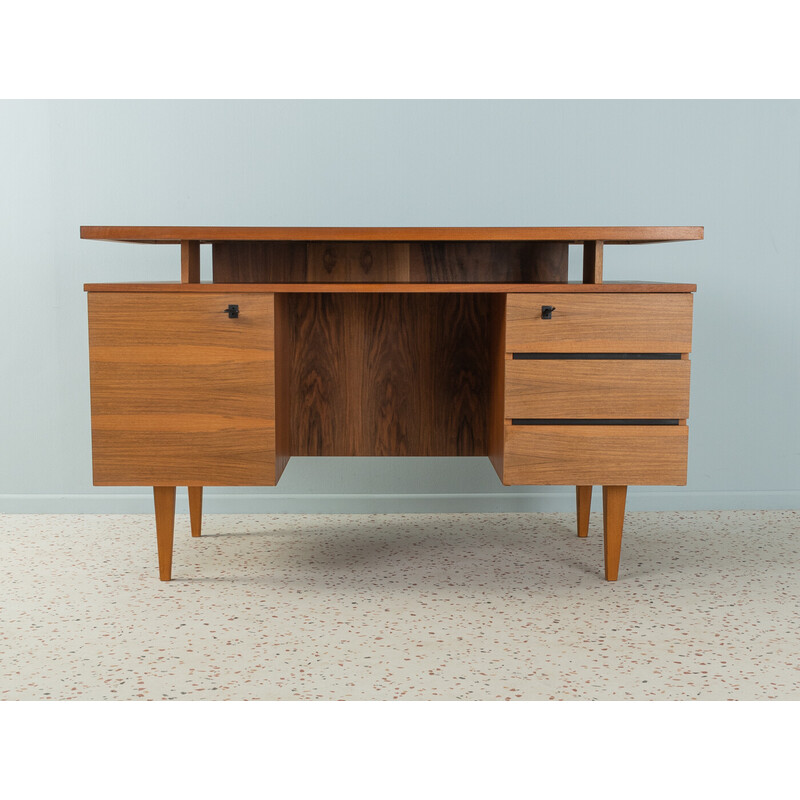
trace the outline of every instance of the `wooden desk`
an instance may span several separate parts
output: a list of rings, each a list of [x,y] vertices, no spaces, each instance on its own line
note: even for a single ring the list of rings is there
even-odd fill
[[[160,579],[170,580],[176,486],[188,486],[193,536],[201,535],[202,486],[276,485],[290,456],[488,456],[504,485],[576,485],[578,536],[587,536],[592,485],[603,486],[605,579],[617,580],[627,485],[685,485],[693,284],[602,283],[603,245],[703,239],[703,228],[267,228],[81,227],[82,239],[180,244],[181,282],[88,284],[94,485],[153,485]],[[583,283],[567,283],[569,243],[583,246]],[[213,245],[213,283],[200,283],[200,243]]]

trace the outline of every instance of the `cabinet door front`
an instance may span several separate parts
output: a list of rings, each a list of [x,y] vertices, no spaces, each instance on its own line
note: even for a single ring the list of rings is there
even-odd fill
[[[275,483],[275,395],[273,294],[200,293],[96,293],[88,295],[94,485],[271,485]],[[238,316],[227,313],[228,305],[238,306]]]

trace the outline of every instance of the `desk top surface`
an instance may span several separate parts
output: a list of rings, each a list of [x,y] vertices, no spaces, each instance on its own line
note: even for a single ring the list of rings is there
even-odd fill
[[[610,244],[630,244],[698,240],[703,239],[704,229],[698,226],[636,227],[225,227],[159,226],[81,226],[80,233],[82,239],[161,244],[179,243],[183,241],[198,241],[202,243],[248,241],[514,241],[554,241],[578,244],[588,241],[600,241]]]

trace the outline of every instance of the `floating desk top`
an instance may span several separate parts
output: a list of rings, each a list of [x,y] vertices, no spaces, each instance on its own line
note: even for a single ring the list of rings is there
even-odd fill
[[[608,244],[627,244],[698,240],[703,239],[704,227],[688,226],[589,227],[238,227],[200,226],[81,226],[82,239],[161,244],[175,244],[185,241],[198,241],[202,243],[258,241],[389,241],[397,242],[420,241],[546,241],[580,244],[589,241],[601,241]]]

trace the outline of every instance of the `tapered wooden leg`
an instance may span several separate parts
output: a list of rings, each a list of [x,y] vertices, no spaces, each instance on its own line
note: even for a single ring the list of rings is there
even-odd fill
[[[603,507],[605,575],[607,581],[617,581],[618,575],[627,490],[627,486],[603,486]]]
[[[583,538],[588,536],[588,529],[590,516],[592,492],[592,486],[576,486],[576,498],[577,520],[578,536]]]
[[[188,487],[188,492],[191,528],[191,533],[193,537],[201,537],[203,491],[203,487]]]
[[[167,581],[171,579],[176,487],[172,486],[165,487],[153,486],[156,523],[159,569],[160,580]]]

